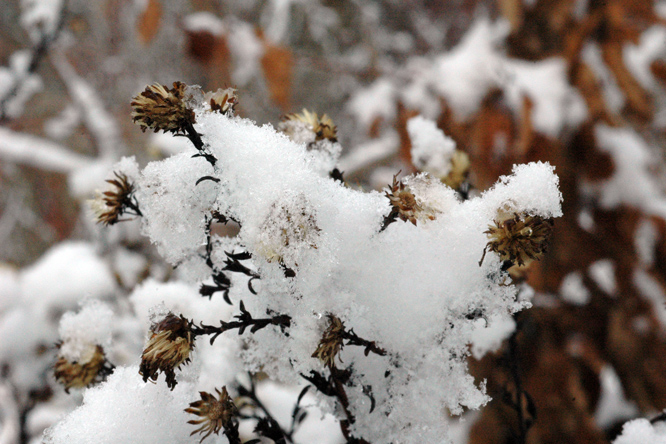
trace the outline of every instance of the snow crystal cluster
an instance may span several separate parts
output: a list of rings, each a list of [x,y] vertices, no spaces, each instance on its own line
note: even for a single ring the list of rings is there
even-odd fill
[[[136,175],[134,161],[125,159],[119,169],[135,179],[136,195],[143,214],[142,231],[156,244],[164,258],[176,267],[188,264],[182,275],[195,284],[222,267],[227,253],[251,253],[247,266],[260,276],[248,288],[245,276],[234,276],[229,296],[234,306],[227,306],[218,293],[209,301],[192,290],[193,285],[146,283],[129,298],[139,313],[170,310],[199,322],[229,321],[242,301],[246,310],[258,318],[270,314],[287,314],[292,321],[286,330],[271,326],[252,333],[222,335],[213,354],[204,339],[197,342],[193,362],[176,374],[183,383],[170,393],[161,378],[154,387],[141,381],[136,367],[118,368],[104,385],[86,392],[84,405],[48,433],[47,443],[63,443],[86,422],[99,424],[102,416],[115,418],[113,427],[130,438],[132,429],[150,427],[154,442],[183,442],[189,430],[182,408],[195,398],[195,390],[228,384],[240,368],[267,373],[274,380],[296,385],[304,383],[302,376],[314,371],[326,375],[329,369],[313,355],[332,314],[342,321],[346,329],[386,350],[386,355],[364,354],[364,347],[344,346],[336,364],[352,371],[347,390],[351,412],[356,420],[349,428],[352,434],[372,442],[449,442],[446,416],[481,407],[488,401],[483,381],[474,381],[465,362],[473,342],[476,356],[498,347],[497,337],[509,335],[514,327],[509,315],[529,305],[508,282],[497,256],[489,253],[482,265],[478,264],[488,240],[484,232],[501,211],[549,218],[561,216],[559,184],[552,166],[542,163],[522,164],[482,195],[463,201],[449,187],[425,174],[405,179],[420,206],[429,213],[415,224],[397,221],[382,229],[382,223],[391,210],[389,200],[382,193],[358,191],[321,173],[305,142],[295,141],[269,125],[259,126],[249,120],[213,112],[202,102],[196,108],[196,130],[216,162],[208,162],[192,148],[162,161],[152,162]],[[413,156],[441,173],[445,166],[436,164],[435,157],[450,155],[455,146],[431,122],[421,118],[410,122],[409,131],[414,147]],[[210,235],[208,227],[215,213],[240,224],[239,234],[232,239]],[[318,400],[323,411],[342,417],[331,398],[321,395]],[[75,328],[75,318],[66,318],[61,328],[65,333]],[[150,403],[165,406],[165,410],[151,409]],[[170,430],[169,440],[156,438]],[[128,400],[124,392],[132,392],[136,400]]]

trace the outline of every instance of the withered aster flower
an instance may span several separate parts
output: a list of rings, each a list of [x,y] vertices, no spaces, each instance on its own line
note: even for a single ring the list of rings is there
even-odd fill
[[[329,323],[327,329],[325,330],[317,348],[312,356],[322,361],[327,367],[331,368],[335,366],[335,359],[338,355],[343,345],[344,325],[342,321],[337,317],[329,313],[328,318]]]
[[[221,89],[221,88],[214,92],[209,92],[204,95],[205,100],[209,101],[212,111],[220,113],[224,115],[233,115],[238,101],[238,99],[235,88],[231,88]]]
[[[135,97],[131,103],[133,110],[131,115],[134,122],[138,124],[144,132],[149,128],[154,130],[154,132],[161,131],[176,133],[186,133],[186,128],[194,124],[195,118],[193,110],[189,108],[184,101],[186,85],[180,82],[173,82],[173,88],[169,89],[165,86],[157,83],[146,87],[144,91]]]
[[[198,416],[202,419],[194,419],[187,422],[196,425],[202,424],[199,428],[193,431],[190,436],[199,433],[204,435],[199,442],[201,442],[213,433],[218,434],[220,430],[224,428],[224,434],[228,437],[230,442],[232,442],[232,437],[238,438],[237,424],[233,420],[238,413],[238,409],[228,394],[226,387],[222,387],[222,391],[215,389],[219,399],[213,395],[206,392],[200,392],[201,400],[190,403],[190,407],[184,411]]]
[[[451,169],[446,177],[441,178],[441,181],[448,186],[455,190],[459,189],[466,179],[468,175],[471,164],[468,155],[464,152],[456,149],[451,159]]]
[[[552,231],[553,219],[545,219],[539,216],[533,216],[522,214],[514,213],[513,216],[505,215],[494,222],[485,233],[488,235],[489,241],[484,250],[484,257],[487,249],[499,255],[501,261],[521,266],[526,265],[535,260],[539,259],[547,249],[547,244]]]
[[[143,352],[139,371],[145,382],[149,379],[155,381],[160,371],[165,374],[168,388],[173,389],[177,383],[174,370],[182,364],[190,362],[189,355],[194,346],[194,338],[192,334],[190,322],[186,318],[169,313],[163,320],[151,326],[151,336]]]
[[[257,250],[262,255],[270,262],[275,262],[288,267],[295,267],[300,251],[309,248],[317,249],[317,245],[320,229],[317,225],[316,214],[305,197],[301,195],[294,200],[287,200],[275,203],[271,208],[268,216],[261,227],[261,233]]]
[[[384,192],[388,198],[392,206],[392,212],[391,216],[396,216],[405,222],[409,221],[416,226],[418,218],[426,218],[432,220],[436,219],[434,215],[417,202],[416,198],[409,188],[402,180],[398,182],[396,174],[393,178],[393,182],[389,189]]]
[[[283,117],[283,121],[280,125],[279,128],[293,139],[297,128],[290,123],[301,123],[305,124],[306,128],[313,133],[315,137],[314,141],[327,140],[333,142],[337,142],[337,128],[330,117],[325,114],[319,117],[316,113],[303,109],[302,113],[294,113],[288,114]]]
[[[136,215],[141,215],[138,205],[134,197],[134,185],[128,180],[127,176],[121,173],[114,172],[116,179],[112,179],[105,181],[113,186],[113,189],[102,192],[97,190],[96,197],[90,201],[90,206],[96,216],[97,222],[107,226],[112,225],[120,221],[120,217],[127,212]]]
[[[103,348],[99,345],[91,345],[89,349],[85,350],[77,361],[71,361],[60,353],[54,367],[54,374],[56,381],[65,387],[67,394],[71,388],[84,388],[93,384],[98,378],[98,376],[103,376],[105,372],[106,359]],[[59,348],[63,344],[58,344]]]

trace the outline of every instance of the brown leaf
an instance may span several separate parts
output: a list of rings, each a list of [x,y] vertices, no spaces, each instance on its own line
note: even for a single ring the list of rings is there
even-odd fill
[[[262,69],[267,82],[272,100],[285,112],[290,109],[291,87],[291,83],[293,67],[294,62],[292,53],[289,48],[273,44],[263,37],[263,33],[259,30],[257,34],[264,44],[264,53],[261,59]]]
[[[145,45],[149,44],[155,37],[160,27],[162,13],[162,9],[159,0],[148,0],[147,6],[138,19],[137,24],[137,30],[139,34],[140,41]]]

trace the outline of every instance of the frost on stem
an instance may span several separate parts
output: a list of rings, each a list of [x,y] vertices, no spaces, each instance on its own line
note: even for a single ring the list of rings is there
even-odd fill
[[[185,317],[168,313],[165,318],[151,326],[151,336],[143,352],[139,372],[143,377],[144,381],[157,379],[159,371],[166,375],[166,382],[169,388],[173,389],[177,385],[174,369],[179,368],[181,364],[186,364],[190,361],[189,356],[194,346],[194,339],[189,321]]]
[[[97,222],[107,226],[120,222],[120,217],[124,214],[130,214],[142,216],[138,203],[134,195],[135,187],[129,180],[125,174],[114,172],[116,179],[112,179],[105,181],[113,186],[113,188],[105,191],[97,191],[95,198],[89,201],[90,206],[95,215]]]
[[[201,425],[198,429],[194,430],[191,435],[198,433],[202,434],[201,442],[213,433],[218,434],[220,430],[224,429],[224,433],[231,444],[240,443],[238,428],[238,424],[235,418],[238,414],[238,410],[228,393],[226,387],[222,387],[223,390],[215,389],[218,399],[212,394],[202,391],[200,392],[201,399],[191,403],[189,408],[185,409],[185,412],[199,416],[200,419],[189,420],[188,424]]]

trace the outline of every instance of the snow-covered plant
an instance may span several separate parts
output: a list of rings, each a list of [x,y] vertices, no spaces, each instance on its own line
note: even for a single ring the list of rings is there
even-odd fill
[[[286,117],[279,130],[233,115],[237,97],[232,89],[206,94],[198,87],[175,82],[172,88],[155,83],[133,100],[133,120],[145,130],[166,131],[189,138],[193,149],[149,164],[140,172],[134,159],[124,159],[114,170],[113,189],[102,194],[94,205],[100,222],[111,225],[123,214],[141,215],[142,229],[168,261],[192,282],[201,282],[200,299],[224,299],[236,314],[229,318],[229,309],[206,313],[206,321],[181,311],[176,301],[153,311],[153,321],[139,367],[117,367],[106,383],[86,393],[84,405],[47,433],[47,442],[59,443],[77,434],[77,424],[117,410],[121,391],[150,381],[157,381],[159,397],[142,389],[131,395],[173,404],[164,410],[160,423],[170,425],[172,442],[181,442],[185,433],[224,434],[231,443],[240,443],[239,422],[255,420],[255,433],[279,442],[292,442],[299,422],[297,401],[290,429],[275,420],[255,395],[254,382],[238,381],[232,372],[221,372],[213,387],[195,394],[210,371],[196,361],[222,336],[238,361],[227,365],[289,384],[309,383],[322,410],[336,415],[347,443],[449,442],[447,417],[483,406],[488,400],[483,381],[475,381],[466,369],[469,346],[495,322],[531,305],[511,282],[507,269],[536,259],[544,252],[553,218],[561,216],[558,178],[548,163],[517,165],[490,190],[471,198],[445,184],[456,148],[431,121],[419,117],[408,124],[416,158],[441,174],[421,173],[394,180],[385,193],[365,192],[345,183],[335,166],[340,149],[332,120],[307,111]],[[71,346],[64,338],[63,358],[102,349],[99,339]],[[220,224],[238,224],[236,237],[223,237],[214,233]],[[73,387],[94,383],[97,374],[84,380],[74,378]],[[109,370],[103,354],[98,357],[100,372]],[[127,420],[112,427],[128,427],[145,421]],[[185,427],[184,412],[197,428]],[[132,415],[153,417],[139,408]],[[109,396],[108,408],[98,400]]]

